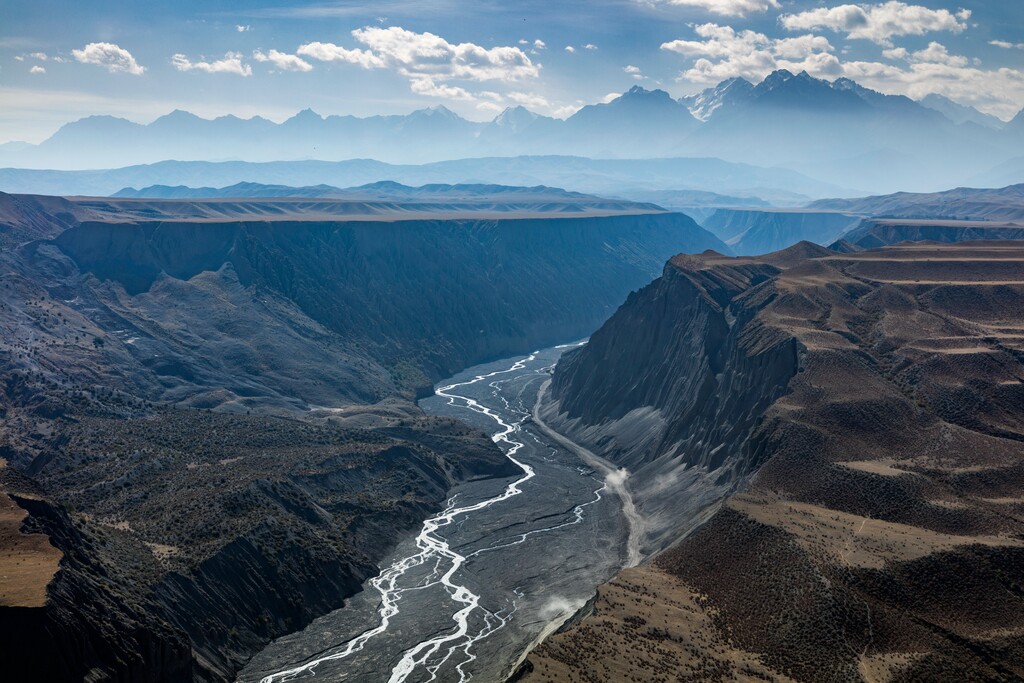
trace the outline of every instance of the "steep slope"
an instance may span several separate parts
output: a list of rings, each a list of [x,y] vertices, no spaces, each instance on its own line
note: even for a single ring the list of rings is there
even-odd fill
[[[87,314],[112,342],[104,353],[121,353],[124,363],[147,365],[149,371],[126,374],[145,379],[149,397],[178,400],[197,389],[204,406],[247,398],[246,406],[262,397],[274,404],[295,404],[289,394],[323,405],[379,399],[398,388],[408,392],[471,364],[587,334],[612,312],[614,302],[649,278],[666,255],[680,248],[725,247],[682,214],[659,213],[589,218],[364,222],[237,222],[87,223],[65,230],[51,245],[31,244],[21,251],[25,279],[53,273],[44,286],[77,292],[76,312],[98,308],[104,315]],[[325,343],[340,355],[329,376],[302,371],[315,365]],[[269,353],[286,339],[293,352]],[[240,346],[235,335],[251,325]],[[599,281],[586,278],[597,269],[603,274]],[[196,335],[207,344],[196,349]]]
[[[26,468],[38,485],[9,470],[0,480],[4,493],[28,513],[25,529],[46,535],[61,560],[42,577],[46,599],[29,605],[0,602],[0,648],[7,675],[16,680],[227,681],[268,640],[302,628],[317,616],[337,608],[377,571],[375,565],[399,538],[444,501],[452,484],[469,478],[513,475],[512,466],[486,438],[450,420],[429,419],[410,413],[356,428],[256,416],[249,417],[145,407],[133,397],[55,378],[6,373],[4,449],[16,458],[27,454],[16,439],[18,422],[30,422],[37,431],[30,446],[42,451]],[[14,538],[3,546],[3,557],[25,544]],[[39,399],[51,409],[40,414]]]
[[[582,349],[566,356],[556,369],[547,419],[576,440],[628,468],[635,500],[653,519],[648,551],[669,547],[647,565],[624,572],[600,590],[591,613],[532,653],[520,676],[526,680],[638,680],[907,681],[1018,680],[1024,673],[1024,601],[1018,588],[1024,580],[1024,522],[1021,515],[1024,471],[1024,248],[1013,242],[907,245],[844,256],[807,244],[755,259],[726,259],[713,254],[672,259],[661,279],[633,296]],[[656,514],[665,501],[706,498],[667,519]],[[745,491],[713,504],[738,487]]]
[[[836,212],[801,210],[758,210],[725,208],[717,210],[702,222],[702,226],[713,233],[728,244],[734,253],[741,255],[756,255],[780,250],[802,241],[825,245],[833,242],[860,222],[860,218],[854,215]]]

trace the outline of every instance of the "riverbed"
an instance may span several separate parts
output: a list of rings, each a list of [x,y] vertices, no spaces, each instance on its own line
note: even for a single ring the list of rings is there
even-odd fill
[[[374,682],[479,681],[490,683],[506,679],[532,645],[584,605],[598,585],[632,562],[635,530],[623,513],[623,489],[607,469],[533,421],[532,412],[539,392],[559,356],[573,344],[473,367],[437,385],[434,395],[419,402],[428,414],[453,416],[486,431],[521,471],[514,478],[468,482],[455,487],[445,508],[402,541],[381,565],[381,570],[345,607],[320,618],[303,631],[275,640],[242,671],[239,681],[270,683],[305,680]]]

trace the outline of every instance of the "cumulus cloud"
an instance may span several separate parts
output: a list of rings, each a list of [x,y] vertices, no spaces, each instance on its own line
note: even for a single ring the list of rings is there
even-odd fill
[[[933,41],[927,48],[914,52],[898,48],[888,52],[887,57],[905,63],[897,65],[863,61],[848,62],[842,65],[844,75],[874,89],[891,94],[904,94],[916,100],[932,93],[941,94],[955,101],[973,106],[984,112],[1005,118],[1013,116],[1024,102],[1024,72],[1009,68],[983,69],[964,56],[951,54],[945,46]]]
[[[418,95],[472,103],[481,111],[499,111],[504,105],[519,104],[549,112],[556,116],[573,114],[580,107],[553,103],[539,93],[523,91],[515,85],[537,78],[542,66],[533,61],[526,51],[546,49],[546,44],[539,39],[519,39],[519,46],[497,46],[488,48],[472,43],[452,43],[435,34],[414,32],[396,26],[386,27],[367,26],[350,32],[357,45],[347,46],[322,42],[309,42],[298,47],[295,56],[317,61],[348,63],[368,70],[383,69],[392,71],[408,79],[410,89]],[[482,83],[496,83],[510,86],[510,92],[496,92],[497,88],[482,89]],[[577,49],[568,45],[565,50],[571,52]]]
[[[642,73],[641,69],[634,65],[628,65],[623,68],[624,72],[628,74],[633,78],[637,80],[642,80],[646,77]]]
[[[771,8],[778,9],[780,5],[778,0],[645,0],[650,2],[675,6],[702,9],[711,13],[728,16],[743,16],[755,12],[764,12]]]
[[[737,31],[729,26],[707,23],[695,27],[695,33],[704,40],[674,40],[661,45],[662,49],[695,59],[691,67],[680,74],[680,79],[700,83],[715,83],[732,77],[741,77],[757,82],[774,70],[806,71],[821,75],[841,76],[839,60],[832,54],[833,47],[825,37],[810,35],[778,39],[750,30]]]
[[[483,82],[492,81],[509,83],[536,77],[540,69],[520,47],[502,46],[487,48],[471,43],[454,44],[435,34],[414,32],[398,27],[365,27],[352,31],[351,36],[364,47],[348,48],[331,43],[311,42],[298,47],[297,54],[316,60],[346,62],[367,69],[389,69],[409,79],[411,90],[417,94],[459,100],[474,100],[480,98],[461,85],[453,85],[449,81]],[[538,40],[531,45],[544,47],[543,42]],[[523,39],[520,43],[529,44]]]
[[[249,25],[236,25],[236,31],[240,33],[244,32],[248,32],[252,30],[252,27]]]
[[[570,45],[568,45],[563,49],[567,52],[571,54],[576,52],[576,48]]]
[[[240,53],[229,52],[221,59],[210,61],[191,61],[186,55],[178,53],[173,56],[171,61],[176,69],[183,72],[192,71],[199,71],[209,73],[216,73],[233,74],[245,77],[252,76],[252,66],[242,63],[242,57]]]
[[[436,82],[433,78],[427,77],[419,77],[411,80],[410,85],[412,91],[417,94],[434,97],[439,97],[454,100],[475,101],[474,96],[464,88]]]
[[[584,45],[584,49],[591,50],[597,50],[598,48],[597,46],[591,43],[587,43],[589,44]]]
[[[253,51],[253,59],[259,62],[270,62],[278,69],[284,71],[294,71],[307,72],[313,69],[311,64],[296,55],[284,53],[274,49],[272,49],[265,53],[260,50]]]
[[[31,67],[30,72],[32,74],[45,74],[46,70],[44,67],[37,65]]]
[[[932,41],[927,48],[907,54],[905,50],[903,57],[913,62],[943,64],[950,66],[963,67],[967,65],[969,60],[964,56],[950,54],[945,46],[937,42]]]
[[[1008,41],[1000,40],[990,40],[988,44],[1005,49],[1024,49],[1024,42],[1013,43]]]
[[[326,62],[337,61],[354,64],[367,69],[376,68],[383,68],[387,65],[383,59],[369,51],[360,48],[352,49],[344,48],[331,43],[312,42],[300,46],[297,50],[297,54],[317,60]]]
[[[49,59],[48,55],[44,52],[34,52],[29,54],[29,56],[40,61],[46,61]]]
[[[962,9],[954,13],[945,9],[934,10],[918,5],[911,5],[895,0],[878,4],[846,4],[833,7],[820,7],[793,14],[784,14],[779,19],[782,26],[791,31],[802,30],[825,29],[847,34],[848,38],[869,40],[882,45],[890,45],[893,36],[918,35],[940,31],[961,32],[967,28],[967,21],[971,15],[971,10]]]
[[[102,66],[112,73],[119,72],[128,73],[134,75],[143,75],[145,67],[140,66],[130,52],[115,44],[104,42],[88,43],[84,48],[72,50],[72,54],[78,62]]]

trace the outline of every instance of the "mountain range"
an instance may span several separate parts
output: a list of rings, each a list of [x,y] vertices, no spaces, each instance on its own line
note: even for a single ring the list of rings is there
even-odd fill
[[[209,120],[178,109],[145,125],[109,116],[93,116],[69,123],[39,145],[6,145],[0,151],[0,165],[27,168],[109,168],[171,159],[265,161],[311,159],[335,160],[369,158],[392,163],[423,163],[467,157],[555,154],[610,158],[709,156],[731,161],[792,168],[835,184],[875,191],[894,189],[929,190],[956,185],[1012,159],[1014,146],[1024,139],[1024,116],[1005,124],[972,108],[935,95],[918,101],[876,92],[845,78],[829,81],[779,69],[757,84],[735,77],[695,95],[676,100],[663,90],[649,90],[636,86],[609,102],[587,105],[565,120],[538,115],[520,106],[507,109],[490,122],[471,122],[440,105],[401,116],[322,116],[307,109],[279,124],[258,116],[248,119],[226,116]]]
[[[815,198],[863,195],[858,191],[818,180],[788,169],[763,167],[711,158],[590,159],[582,157],[546,155],[540,156],[472,158],[418,165],[400,165],[365,159],[336,162],[314,161],[241,162],[171,161],[106,170],[57,170],[0,168],[0,191],[23,194],[107,196],[128,187],[142,188],[155,185],[221,188],[243,182],[298,187],[321,185],[352,187],[383,181],[391,181],[414,186],[433,184],[493,184],[527,186],[547,185],[610,197],[627,197],[661,204],[664,197],[673,209],[694,205],[751,205],[759,199],[778,205],[798,205]]]

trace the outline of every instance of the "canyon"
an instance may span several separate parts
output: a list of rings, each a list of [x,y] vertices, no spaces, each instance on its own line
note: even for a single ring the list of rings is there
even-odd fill
[[[433,382],[469,365],[586,335],[674,252],[725,246],[686,216],[643,205],[565,207],[544,188],[496,203],[492,197],[457,218],[447,198],[408,209],[397,196],[367,216],[365,204],[321,200],[308,212],[294,200],[233,202],[111,200],[3,195],[2,301],[0,305],[3,487],[11,571],[27,557],[41,568],[35,588],[0,603],[0,628],[8,672],[22,679],[228,680],[272,638],[300,630],[356,594],[404,535],[440,508],[456,485],[512,476],[517,470],[485,434],[449,417],[425,415],[413,399],[432,393]]]
[[[0,628],[10,672],[55,680],[276,681],[315,675],[372,681],[389,669],[393,679],[607,680],[639,675],[697,680],[953,680],[978,672],[995,681],[1020,674],[1016,592],[1024,533],[1019,520],[1024,263],[1010,189],[958,193],[976,219],[892,217],[894,199],[870,198],[812,209],[716,208],[703,219],[732,245],[661,205],[539,187],[377,184],[358,188],[152,188],[117,198],[0,195],[2,433],[3,570],[24,578],[0,596]],[[809,230],[833,248],[805,241],[761,256],[727,255],[791,241]],[[899,198],[909,208],[930,200],[916,194]],[[586,345],[554,345],[590,335]]]

